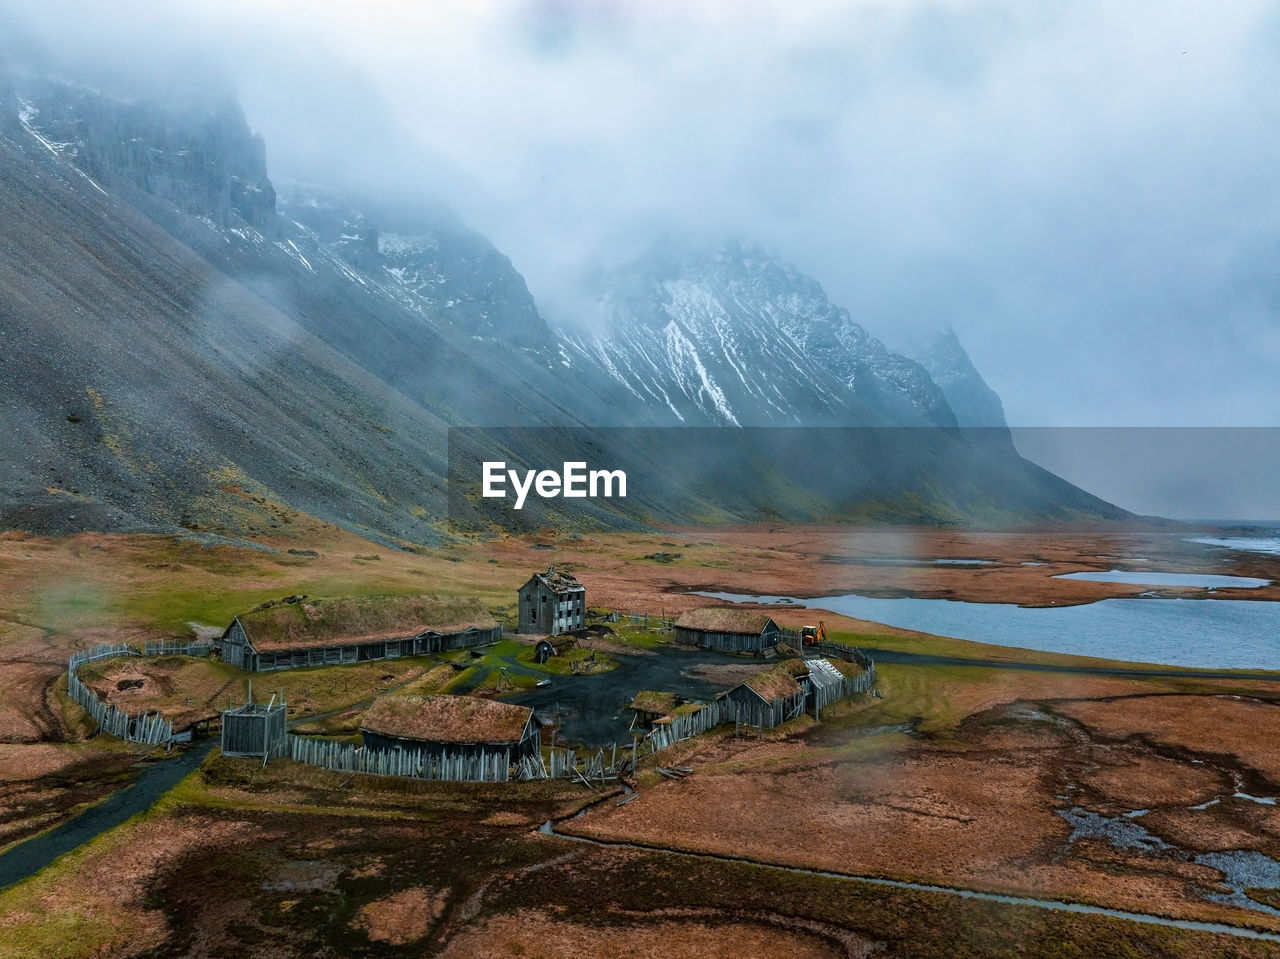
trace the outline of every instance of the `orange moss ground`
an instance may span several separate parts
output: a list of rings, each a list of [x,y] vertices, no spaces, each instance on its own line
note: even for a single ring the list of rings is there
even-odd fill
[[[1280,928],[1273,918],[1205,901],[1218,878],[1216,871],[1190,863],[1123,852],[1089,839],[1066,845],[1072,828],[1055,810],[1077,806],[1107,814],[1153,809],[1141,823],[1159,835],[1162,822],[1182,822],[1178,837],[1199,836],[1192,849],[1245,848],[1280,857],[1280,810],[1234,798],[1236,776],[1257,777],[1261,772],[1220,751],[1216,738],[1198,739],[1195,731],[1219,720],[1250,731],[1263,743],[1280,736],[1280,706],[1216,697],[1178,696],[1170,699],[1170,723],[1182,733],[1178,754],[1147,745],[1142,712],[1127,719],[1118,700],[1105,734],[1093,735],[1065,715],[1111,707],[1109,703],[1016,703],[976,712],[946,741],[889,731],[860,734],[848,715],[811,729],[800,739],[754,741],[725,734],[674,748],[662,761],[694,767],[696,773],[677,782],[653,777],[633,803],[599,806],[563,827],[574,834],[821,869],[1096,903],[1119,908]],[[1120,681],[1092,680],[1092,696],[1115,695]],[[1032,678],[1027,693],[1052,695],[1053,679]],[[1189,808],[1215,799],[1205,810]],[[1182,718],[1173,722],[1174,700]]]
[[[959,955],[1061,957],[1066,943],[1079,956],[1157,955],[1181,959],[1268,956],[1272,945],[1217,935],[885,887],[655,852],[591,847],[537,834],[534,821],[571,813],[583,792],[532,785],[516,800],[493,787],[398,783],[250,763],[214,762],[144,820],[132,821],[19,887],[0,891],[0,958],[166,955],[386,955],[390,949],[412,955],[871,956],[952,959]],[[255,805],[227,806],[233,793],[257,797]],[[521,822],[504,817],[514,803],[532,814]]]
[[[1092,730],[1113,739],[1131,735],[1174,748],[1226,757],[1251,771],[1258,779],[1253,785],[1272,794],[1280,793],[1280,751],[1276,747],[1280,726],[1276,719],[1277,707],[1270,701],[1226,694],[1214,697],[1163,695],[1129,696],[1123,698],[1065,704],[1060,709]]]
[[[1064,941],[1084,955],[1137,954],[1265,954],[1271,947],[1088,918],[1027,911],[667,856],[585,848],[532,833],[543,819],[575,804],[519,785],[498,794],[420,784],[393,787],[281,763],[265,771],[222,760],[205,772],[200,796],[126,827],[29,884],[0,894],[0,957],[45,955],[65,942],[84,943],[83,954],[120,955],[133,950],[308,952],[335,942],[353,954],[399,941],[424,952],[539,947],[553,955],[582,945],[652,951],[674,943],[690,955],[713,955],[720,932],[778,951],[886,948],[891,955],[1059,955]],[[662,759],[698,770],[680,782],[643,773],[641,798],[620,808],[606,802],[569,826],[589,834],[860,872],[1086,900],[1125,908],[1264,925],[1272,918],[1203,901],[1211,869],[1122,852],[1089,839],[1066,845],[1070,827],[1054,810],[1067,802],[1108,815],[1149,807],[1142,825],[1187,849],[1253,849],[1280,856],[1278,810],[1233,795],[1280,793],[1280,766],[1268,746],[1279,732],[1277,690],[1264,683],[1116,679],[982,669],[881,668],[882,700],[860,702],[759,741],[716,735],[677,747]],[[24,829],[93,794],[76,785],[84,775],[99,793],[119,771],[83,769],[46,752],[49,741],[82,741],[87,731],[56,688],[69,650],[96,642],[181,637],[273,597],[436,592],[479,596],[491,610],[511,616],[516,586],[548,562],[571,566],[587,585],[590,605],[669,615],[702,603],[692,588],[805,596],[854,591],[1035,603],[1079,602],[1140,592],[1147,587],[1054,580],[1055,573],[1120,566],[1280,577],[1280,558],[1230,554],[1183,542],[1177,528],[995,531],[773,528],[532,537],[413,552],[391,550],[319,524],[298,522],[288,537],[261,541],[275,553],[149,536],[0,537],[0,742],[0,775],[13,790],[42,790],[55,800],[45,808],[14,791],[0,814],[25,816]],[[991,659],[1071,662],[1066,658],[947,641],[829,616],[833,631],[874,633],[879,644],[958,651]],[[902,556],[995,559],[983,567],[903,567],[859,561]],[[160,683],[160,674],[144,669],[137,676],[103,672],[104,694],[126,694],[121,678]],[[390,669],[368,676],[340,668],[321,672],[376,688]],[[811,623],[813,610],[770,609],[783,624]],[[1236,593],[1239,598],[1280,598],[1276,586]],[[783,913],[817,926],[756,921]],[[122,875],[115,843],[130,847]],[[680,553],[668,563],[644,557]]]
[[[854,940],[856,951],[841,947],[809,933],[774,928],[768,925],[729,921],[714,923],[692,919],[673,919],[649,914],[634,928],[592,926],[566,921],[529,910],[522,910],[513,915],[492,917],[456,935],[440,955],[442,959],[506,959],[513,956],[537,956],[546,959],[577,959],[588,956],[598,959],[665,959],[674,955],[691,959],[774,959],[783,955],[797,959],[841,959],[848,956],[867,955],[870,944],[846,933],[845,938]]]

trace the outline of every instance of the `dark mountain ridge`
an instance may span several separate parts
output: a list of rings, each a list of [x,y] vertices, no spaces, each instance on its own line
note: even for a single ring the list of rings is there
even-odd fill
[[[437,541],[444,534],[448,427],[543,427],[531,432],[492,434],[492,445],[507,458],[538,464],[576,458],[581,426],[786,425],[930,426],[922,461],[938,465],[961,440],[944,394],[920,365],[890,353],[829,302],[816,283],[750,247],[689,256],[661,272],[639,263],[605,295],[617,310],[608,336],[587,341],[547,326],[518,271],[485,239],[438,210],[392,210],[295,187],[278,196],[267,174],[265,148],[232,104],[187,112],[108,98],[69,84],[11,75],[0,88],[0,213],[6,228],[0,252],[0,390],[11,427],[1,453],[2,522],[34,529],[190,529],[236,537],[280,527],[293,508],[383,541],[404,545]],[[1123,515],[1011,455],[990,466],[1007,478],[1009,516]],[[707,504],[670,488],[641,514],[624,502],[590,512],[590,521],[612,524],[751,517],[757,497],[731,495],[754,484],[739,475],[723,491],[734,508],[708,514]],[[945,487],[972,484],[979,460],[966,455],[961,476],[930,468],[927,487],[889,465],[876,480],[878,498],[902,492],[901,515],[955,522],[955,499]],[[618,460],[651,470],[663,439],[612,445]],[[824,518],[826,486],[787,500],[792,518]],[[546,509],[532,509],[526,522],[557,518]],[[662,359],[659,345],[685,343]],[[858,505],[844,497],[841,516]]]

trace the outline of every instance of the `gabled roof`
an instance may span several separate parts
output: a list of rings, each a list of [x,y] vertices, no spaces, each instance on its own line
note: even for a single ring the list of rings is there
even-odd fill
[[[752,677],[740,686],[744,686],[752,690],[767,702],[788,698],[800,692],[800,686],[792,675],[780,666],[774,666]]]
[[[535,572],[529,581],[536,581],[554,592],[559,593],[575,591],[585,591],[585,587],[570,573],[556,570],[554,566],[548,566],[547,572]]]
[[[360,729],[392,738],[451,744],[514,744],[520,741],[533,713],[531,708],[477,697],[444,695],[426,696],[383,696],[375,701],[364,716]]]
[[[815,659],[809,661],[809,679],[813,686],[820,689],[837,688],[843,685],[843,674],[829,661],[825,659]]]
[[[734,607],[705,607],[683,612],[675,622],[675,627],[710,632],[753,635],[760,635],[769,628],[777,629],[772,619],[764,614]]]
[[[672,692],[642,690],[636,694],[630,708],[640,712],[662,716],[668,715],[675,710],[677,703],[677,695]]]
[[[498,622],[477,599],[431,595],[327,599],[275,605],[255,610],[237,617],[254,647],[258,652],[366,642],[410,637],[430,631],[446,634],[463,632],[469,628],[492,629]]]

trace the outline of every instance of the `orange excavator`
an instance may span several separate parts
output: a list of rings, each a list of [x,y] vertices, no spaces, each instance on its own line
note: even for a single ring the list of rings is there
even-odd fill
[[[816,626],[806,626],[802,627],[801,632],[803,645],[808,646],[815,646],[826,641],[827,637],[824,622],[820,620]]]

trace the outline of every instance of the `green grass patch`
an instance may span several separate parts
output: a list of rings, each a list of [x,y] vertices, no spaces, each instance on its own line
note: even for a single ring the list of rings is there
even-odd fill
[[[610,671],[617,666],[617,660],[603,652],[581,647],[576,647],[548,659],[544,666],[539,667],[549,674],[556,675],[577,675]]]
[[[923,734],[941,734],[953,731],[973,710],[974,688],[990,684],[1005,684],[1009,673],[985,667],[892,665],[877,664],[877,688],[882,698],[862,697],[862,707],[845,717],[831,716],[823,722],[844,722],[860,726],[880,726],[913,725]]]
[[[661,631],[639,626],[634,627],[624,623],[614,624],[615,633],[605,639],[641,649],[655,649],[674,644],[674,638],[671,631]]]

